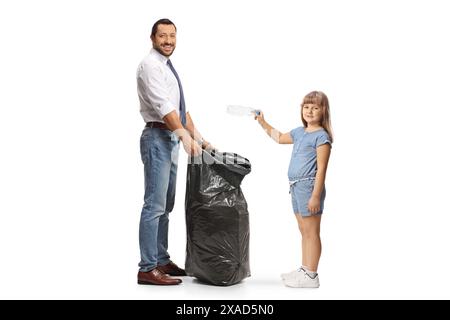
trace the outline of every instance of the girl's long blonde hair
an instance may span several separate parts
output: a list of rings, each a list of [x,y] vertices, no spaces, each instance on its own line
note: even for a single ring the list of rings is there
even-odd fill
[[[303,117],[303,106],[306,104],[313,104],[317,105],[321,107],[323,111],[323,115],[321,125],[328,134],[331,142],[333,142],[333,134],[331,125],[330,114],[329,102],[327,96],[323,92],[317,91],[312,91],[305,96],[301,105],[301,119],[303,124],[306,129],[307,123]]]

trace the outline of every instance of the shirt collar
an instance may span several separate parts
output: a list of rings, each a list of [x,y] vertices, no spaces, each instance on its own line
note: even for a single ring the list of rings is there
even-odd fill
[[[165,56],[159,53],[156,49],[152,48],[150,51],[150,55],[154,56],[156,58],[164,64],[167,64],[167,61],[170,59]]]

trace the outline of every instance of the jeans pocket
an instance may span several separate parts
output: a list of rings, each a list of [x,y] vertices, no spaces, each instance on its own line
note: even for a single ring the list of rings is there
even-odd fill
[[[148,137],[142,136],[140,140],[140,147],[141,159],[143,163],[146,163],[147,159],[148,161],[149,153],[149,144]]]

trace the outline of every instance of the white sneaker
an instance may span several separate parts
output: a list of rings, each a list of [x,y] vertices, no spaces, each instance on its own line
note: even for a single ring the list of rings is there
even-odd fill
[[[312,278],[302,269],[301,268],[299,272],[298,272],[293,276],[289,278],[283,279],[284,284],[289,287],[302,288],[319,288],[320,285],[318,273],[314,278]]]
[[[283,273],[282,272],[281,277],[283,280],[295,277],[297,273],[301,272],[304,269],[300,268],[298,269],[297,269],[287,273]]]

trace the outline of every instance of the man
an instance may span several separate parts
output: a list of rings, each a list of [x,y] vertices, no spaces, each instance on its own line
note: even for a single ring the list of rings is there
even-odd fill
[[[183,144],[184,149],[189,155],[196,156],[201,155],[201,148],[210,146],[195,128],[192,120],[185,108],[184,96],[181,82],[169,58],[172,54],[176,46],[176,27],[169,19],[160,19],[152,27],[151,38],[153,47],[148,55],[140,64],[137,71],[138,92],[140,103],[140,112],[146,124],[140,139],[141,158],[144,164],[145,180],[145,190],[144,203],[141,214],[139,236],[141,260],[139,264],[138,284],[173,285],[181,284],[182,280],[170,276],[182,276],[186,275],[185,271],[172,262],[168,253],[168,215],[174,208],[179,141]]]

